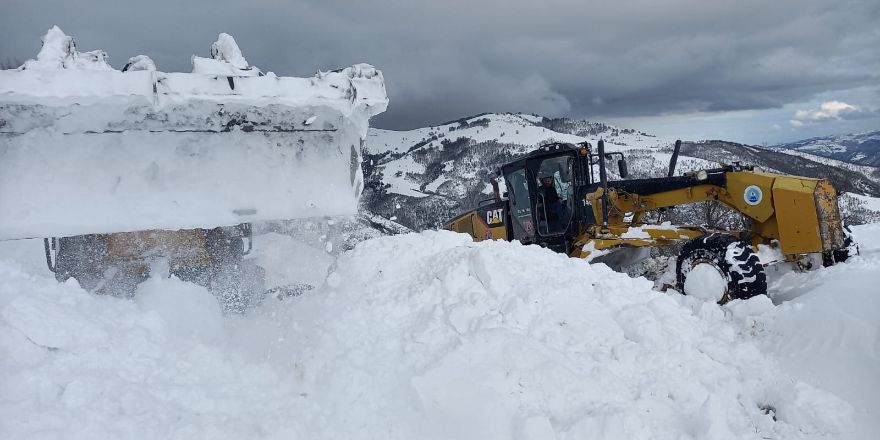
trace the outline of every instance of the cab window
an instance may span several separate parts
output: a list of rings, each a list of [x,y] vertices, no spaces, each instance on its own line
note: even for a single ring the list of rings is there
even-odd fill
[[[543,235],[553,235],[565,232],[572,217],[572,202],[573,194],[572,169],[574,158],[570,156],[560,156],[543,160],[538,168],[536,185],[537,191],[535,205],[535,209],[538,226],[538,232]]]
[[[513,232],[515,238],[522,241],[529,238],[533,237],[535,232],[532,216],[531,202],[529,196],[528,180],[525,169],[521,168],[505,175],[506,184],[510,202]]]

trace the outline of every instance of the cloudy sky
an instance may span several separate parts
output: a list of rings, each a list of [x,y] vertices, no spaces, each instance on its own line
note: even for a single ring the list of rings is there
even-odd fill
[[[385,128],[404,129],[440,123],[481,112],[516,111],[599,120],[651,132],[690,139],[717,138],[754,143],[774,143],[819,135],[880,129],[880,3],[876,0],[744,0],[716,2],[702,0],[530,1],[501,0],[483,1],[348,0],[283,1],[157,0],[135,2],[107,0],[2,0],[0,7],[0,61],[32,58],[40,48],[40,36],[54,23],[76,39],[79,50],[105,49],[113,65],[119,69],[131,55],[150,55],[163,71],[189,71],[191,54],[209,56],[209,47],[220,31],[234,35],[249,63],[281,75],[308,76],[318,71],[366,61],[384,70],[391,106],[373,124]]]

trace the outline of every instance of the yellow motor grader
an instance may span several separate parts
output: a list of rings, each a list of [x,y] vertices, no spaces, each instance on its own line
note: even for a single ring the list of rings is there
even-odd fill
[[[363,183],[360,152],[367,135],[369,118],[384,111],[388,103],[381,71],[365,63],[304,78],[267,74],[246,62],[232,36],[222,33],[211,47],[211,58],[192,56],[193,72],[161,72],[145,54],[132,58],[120,71],[110,66],[103,51],[78,52],[73,38],[54,26],[46,33],[38,56],[14,70],[0,70],[0,241],[42,238],[48,267],[60,282],[73,278],[88,291],[118,295],[133,295],[139,282],[151,276],[174,276],[206,286],[229,311],[243,311],[254,297],[264,294],[263,268],[245,256],[252,248],[253,224],[356,214]]]
[[[676,260],[676,288],[684,293],[684,283],[693,269],[703,265],[715,270],[723,286],[717,297],[720,304],[732,299],[743,299],[767,292],[766,275],[756,252],[758,244],[777,246],[785,261],[805,264],[820,255],[826,266],[845,259],[856,249],[841,222],[835,188],[826,180],[769,173],[739,163],[673,176],[681,141],[676,141],[667,177],[609,181],[605,162],[617,160],[618,173],[623,180],[629,175],[623,153],[605,151],[604,141],[600,140],[596,151],[586,142],[578,144],[555,143],[546,145],[501,167],[493,178],[494,197],[481,202],[478,208],[455,217],[446,224],[446,229],[470,234],[477,241],[488,239],[517,240],[525,244],[537,244],[571,256],[605,262],[613,266],[645,256],[651,248],[685,242]],[[649,212],[704,201],[718,201],[750,220],[751,227],[742,230],[711,230],[698,226],[644,223]],[[502,178],[506,190],[502,195],[497,181]]]

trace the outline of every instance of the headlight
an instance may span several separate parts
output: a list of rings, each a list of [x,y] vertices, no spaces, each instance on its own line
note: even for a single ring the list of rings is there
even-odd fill
[[[699,170],[696,174],[696,179],[700,181],[706,180],[708,177],[708,175],[706,171],[704,170]]]

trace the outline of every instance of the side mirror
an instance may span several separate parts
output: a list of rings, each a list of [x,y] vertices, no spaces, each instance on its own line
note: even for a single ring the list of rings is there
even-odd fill
[[[625,178],[628,177],[628,173],[627,164],[625,160],[626,159],[619,159],[618,162],[618,166],[619,174],[621,178]]]

